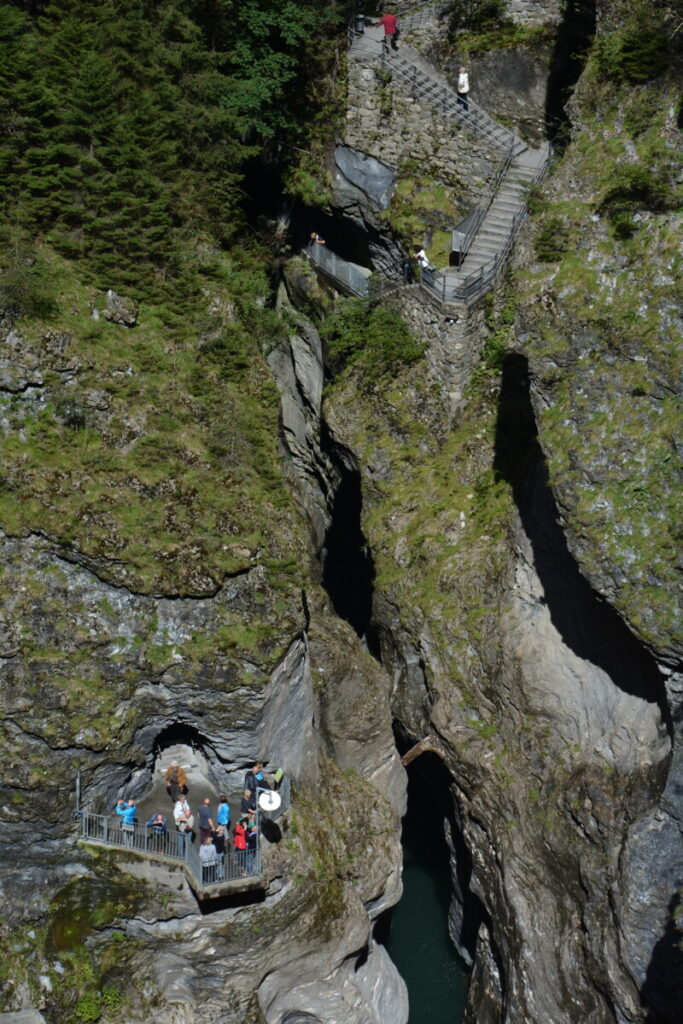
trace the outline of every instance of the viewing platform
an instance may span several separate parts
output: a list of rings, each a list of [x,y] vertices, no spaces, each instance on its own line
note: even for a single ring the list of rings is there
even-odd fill
[[[149,868],[145,873],[148,878],[169,884],[174,872],[182,872],[199,901],[266,887],[266,879],[262,870],[262,839],[280,834],[276,821],[291,807],[291,788],[289,776],[283,775],[276,789],[264,788],[256,792],[261,796],[266,795],[266,799],[259,802],[256,813],[256,844],[253,849],[235,850],[229,828],[226,832],[224,855],[215,854],[209,860],[201,859],[198,835],[176,829],[172,813],[173,804],[165,790],[162,766],[158,764],[150,791],[136,800],[136,823],[127,825],[119,814],[102,814],[84,810],[78,812],[80,827],[79,843],[120,852],[129,860],[147,862]],[[193,763],[188,765],[189,792],[187,798],[192,810],[206,797],[216,806],[217,794],[204,773],[201,756],[179,752],[179,756],[188,756]],[[230,799],[232,825],[238,820],[240,795]],[[160,812],[165,819],[165,826],[144,824]],[[264,810],[270,794],[277,794],[278,806]],[[155,864],[160,869],[155,876]],[[126,865],[123,856],[120,865]]]

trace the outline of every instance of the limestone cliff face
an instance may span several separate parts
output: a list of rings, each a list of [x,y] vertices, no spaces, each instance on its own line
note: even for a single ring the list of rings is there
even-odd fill
[[[0,340],[0,401],[5,472],[0,511],[3,588],[0,639],[2,683],[2,804],[3,948],[13,951],[2,971],[2,1010],[40,1007],[49,1021],[122,1017],[132,1022],[278,1021],[287,1012],[307,1012],[313,1021],[403,1021],[407,1014],[404,985],[371,936],[372,919],[400,896],[400,827],[405,785],[391,730],[389,683],[349,628],[330,617],[307,567],[314,550],[279,467],[276,391],[258,349],[242,379],[242,392],[216,369],[207,335],[168,340],[144,306],[134,328],[92,320],[86,292],[76,289],[51,324],[12,317]],[[259,754],[284,767],[294,782],[294,802],[281,842],[265,849],[265,902],[204,914],[181,875],[165,870],[152,876],[131,859],[76,847],[77,825],[72,819],[76,773],[80,770],[82,807],[110,813],[118,795],[143,797],[169,734],[181,732],[201,749],[211,783],[234,794],[248,762]],[[234,308],[226,296],[214,297],[212,311],[237,329]],[[314,407],[320,396],[321,368],[305,397]]]
[[[648,212],[632,171],[616,171],[634,221],[626,230],[608,216],[620,198],[609,191],[616,165],[636,165],[654,150],[663,182],[673,182],[671,156],[678,139],[667,78],[624,93],[615,110],[615,83],[596,80],[595,64],[589,62],[573,103],[574,137],[545,193],[520,254],[515,277],[488,306],[485,326],[473,320],[462,350],[448,345],[451,326],[433,314],[429,331],[413,316],[413,328],[430,343],[423,375],[407,371],[391,382],[368,382],[348,373],[335,383],[323,411],[334,441],[351,453],[362,474],[364,532],[376,566],[374,613],[384,666],[393,676],[392,708],[407,742],[424,739],[449,768],[455,809],[453,938],[474,962],[468,1022],[674,1021],[679,1003],[680,958],[674,920],[681,880],[679,749],[676,745],[680,690],[672,537],[675,510],[672,341],[677,337],[672,215],[661,205]],[[429,355],[434,346],[451,350],[450,365]],[[659,95],[651,127],[643,117]]]
[[[683,872],[680,748],[681,668],[680,593],[677,566],[677,493],[680,489],[679,421],[681,328],[678,276],[680,221],[676,184],[681,152],[680,118],[676,123],[676,55],[659,50],[656,80],[632,84],[604,55],[623,52],[648,31],[629,19],[631,11],[618,3],[598,4],[599,41],[569,107],[574,129],[567,155],[545,191],[535,245],[524,252],[523,293],[517,324],[520,351],[528,358],[532,400],[568,547],[595,592],[616,609],[632,634],[651,652],[656,671],[637,674],[630,688],[661,707],[672,752],[653,798],[629,817],[613,882],[621,961],[657,1020],[673,1020],[679,1002],[681,961],[674,922]],[[551,219],[564,235],[555,253],[544,251],[542,233]]]

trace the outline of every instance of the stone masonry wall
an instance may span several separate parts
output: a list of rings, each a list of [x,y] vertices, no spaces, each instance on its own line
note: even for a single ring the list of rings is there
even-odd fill
[[[538,24],[553,24],[561,21],[562,0],[504,0],[504,6],[507,16],[515,22],[529,25]],[[431,14],[430,22],[445,24],[445,19],[439,19],[438,15],[447,5],[443,3],[416,3],[412,0],[397,0],[397,2],[382,4],[384,11],[390,10],[400,17],[407,17],[417,14],[421,14],[426,17]]]
[[[348,103],[345,141],[348,146],[375,157],[384,163],[399,170],[409,162],[413,174],[417,171],[457,188],[465,204],[476,205],[487,192],[502,157],[501,153],[485,141],[444,117],[425,100],[418,99],[405,91],[399,79],[394,79],[379,67],[351,58],[349,66]]]
[[[563,4],[561,0],[505,0],[504,5],[508,16],[514,21],[525,25],[548,24],[557,24],[561,20]]]
[[[426,343],[426,358],[429,377],[437,383],[442,393],[446,396],[449,415],[454,416],[461,403],[464,390],[480,357],[484,334],[484,307],[481,301],[468,309],[463,305],[457,313],[443,313],[432,304],[419,287],[415,286],[401,289],[398,293],[401,315],[412,332]]]

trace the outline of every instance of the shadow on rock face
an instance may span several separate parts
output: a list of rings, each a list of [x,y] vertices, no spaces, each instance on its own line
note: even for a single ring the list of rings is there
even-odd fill
[[[264,818],[261,822],[261,832],[264,838],[271,844],[276,844],[280,842],[282,838],[282,831],[276,822]]]
[[[534,562],[553,624],[568,647],[579,657],[601,668],[622,691],[659,706],[663,719],[671,733],[671,724],[663,680],[653,657],[637,640],[610,604],[600,598],[580,572],[579,566],[569,550],[548,478],[544,455],[540,445],[529,392],[528,363],[525,357],[515,353],[504,360],[497,425],[494,467],[499,477],[510,483],[523,526],[533,549]]]
[[[645,1024],[680,1024],[683,1001],[683,951],[681,944],[683,937],[681,931],[676,922],[683,909],[680,892],[673,897],[669,906],[670,912],[666,932],[655,946],[642,991],[643,1000],[649,1011]]]
[[[280,1024],[321,1024],[320,1019],[316,1016],[310,1014],[306,1012],[293,1011],[289,1011],[284,1014],[280,1021]]]
[[[568,138],[569,118],[565,108],[585,64],[588,50],[596,29],[596,0],[566,0],[563,6],[563,17],[557,31],[548,80],[546,100],[546,128],[549,136],[560,150],[565,146]]]

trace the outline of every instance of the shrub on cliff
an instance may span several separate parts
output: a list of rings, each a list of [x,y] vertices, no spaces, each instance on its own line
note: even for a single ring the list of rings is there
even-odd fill
[[[624,239],[629,237],[635,232],[637,225],[633,216],[640,208],[660,213],[678,206],[677,190],[670,183],[664,169],[657,169],[641,164],[620,164],[615,169],[610,186],[604,194],[597,211],[607,217],[616,237]]]
[[[401,366],[410,364],[420,359],[424,352],[424,344],[412,335],[399,313],[389,305],[374,303],[368,300],[354,298],[342,300],[337,310],[323,322],[321,332],[333,369],[340,370],[349,365],[354,364],[364,371],[370,381],[389,373],[395,373]]]
[[[598,38],[595,45],[595,52],[598,68],[603,77],[617,83],[633,84],[642,83],[658,76],[669,66],[673,54],[674,42],[679,30],[674,32],[669,22],[675,15],[667,8],[653,9],[652,3],[639,1],[629,10],[619,28]]]
[[[551,216],[545,222],[535,235],[534,242],[534,248],[537,258],[542,262],[556,262],[561,260],[569,245],[569,232],[566,224],[561,217]]]

